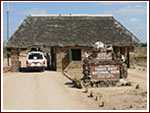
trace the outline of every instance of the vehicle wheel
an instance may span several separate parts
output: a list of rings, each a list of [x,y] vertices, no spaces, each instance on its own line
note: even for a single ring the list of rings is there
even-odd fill
[[[26,68],[26,72],[29,72],[31,70],[28,68]]]
[[[45,70],[45,68],[42,68],[41,72],[44,72]]]

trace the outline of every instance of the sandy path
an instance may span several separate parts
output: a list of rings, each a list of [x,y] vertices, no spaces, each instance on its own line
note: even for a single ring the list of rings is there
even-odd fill
[[[139,84],[140,86],[143,90],[147,90],[147,70],[145,67],[144,70],[145,68],[144,72],[142,67],[141,67],[136,66],[136,69],[128,69],[128,73],[129,73],[128,77],[129,81],[131,81],[133,85],[135,85]],[[140,71],[139,69],[140,68]]]
[[[19,73],[4,73],[3,79],[4,83],[4,89],[3,93],[4,97],[3,96],[4,101],[3,102],[4,110],[96,110],[105,109],[109,110],[114,108],[119,109],[134,109],[132,110],[141,109],[146,109],[147,104],[146,102],[147,98],[145,93],[147,89],[147,70],[143,71],[142,67],[139,71],[139,67],[136,67],[136,69],[130,69],[128,70],[129,74],[127,79],[132,83],[132,86],[117,87],[99,88],[89,88],[89,92],[88,93],[84,93],[82,92],[86,90],[84,89],[79,89],[70,87],[70,85],[66,85],[65,83],[70,83],[70,81],[61,74],[61,73],[49,71],[41,72]],[[94,93],[98,95],[98,94],[102,95],[102,97],[99,101],[95,101],[95,99],[93,98],[88,98],[90,90],[94,91]],[[100,108],[99,106],[102,101],[106,101],[106,106]],[[136,90],[135,87],[138,83],[140,87],[140,89]]]
[[[45,71],[47,72],[39,73],[41,72],[33,73],[4,73],[4,93],[3,91],[4,97],[3,96],[4,102],[4,110],[53,110],[78,110],[97,109],[96,107],[89,104],[83,100],[82,101],[82,97],[79,92],[75,89],[70,88],[67,86],[63,84],[69,81],[60,73],[55,72],[51,72]]]

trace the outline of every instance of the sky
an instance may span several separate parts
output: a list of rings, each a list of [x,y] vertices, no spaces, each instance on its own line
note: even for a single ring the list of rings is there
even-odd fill
[[[112,14],[116,20],[120,22],[125,27],[135,35],[142,42],[147,42],[147,2],[9,2],[9,37],[16,31],[21,24],[25,18],[31,14]],[[7,2],[3,2],[3,40],[7,40]]]

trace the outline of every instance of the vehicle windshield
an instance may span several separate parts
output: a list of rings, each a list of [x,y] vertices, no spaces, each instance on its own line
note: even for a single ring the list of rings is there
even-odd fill
[[[33,60],[39,59],[43,59],[43,58],[42,54],[38,53],[33,53],[29,55],[28,59],[35,59]]]

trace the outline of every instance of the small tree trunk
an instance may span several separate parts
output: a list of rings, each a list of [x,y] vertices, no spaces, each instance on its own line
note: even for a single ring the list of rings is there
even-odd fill
[[[7,56],[7,66],[9,66],[9,56]]]

